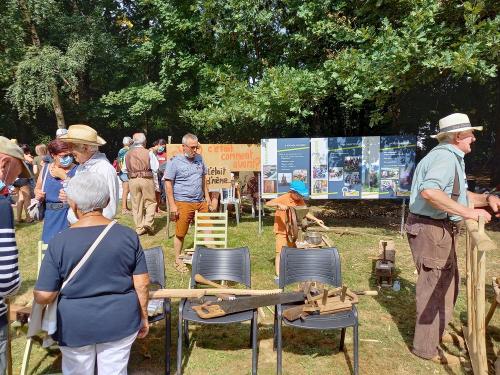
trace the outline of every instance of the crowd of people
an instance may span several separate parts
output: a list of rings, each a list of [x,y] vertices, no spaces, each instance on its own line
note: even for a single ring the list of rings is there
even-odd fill
[[[47,305],[58,300],[57,329],[53,337],[58,341],[62,354],[63,374],[93,374],[96,367],[101,374],[126,374],[131,345],[137,337],[145,337],[148,333],[147,307],[149,278],[144,253],[138,236],[155,233],[154,220],[160,206],[167,200],[172,220],[176,222],[174,245],[176,271],[188,272],[180,256],[189,225],[196,211],[206,212],[217,209],[210,197],[206,166],[200,154],[198,137],[187,133],[182,139],[182,152],[167,161],[166,142],[162,139],[155,141],[150,149],[146,147],[146,136],[140,132],[124,138],[114,167],[98,148],[107,143],[88,125],[72,125],[65,131],[59,131],[48,145],[36,145],[34,158],[28,146],[0,136],[0,277],[0,375],[6,371],[7,309],[3,299],[17,292],[20,280],[11,195],[17,195],[17,220],[31,221],[27,215],[32,194],[36,203],[45,207],[42,241],[48,245],[34,290],[35,302]],[[457,228],[462,219],[477,220],[480,215],[490,222],[492,214],[482,208],[468,208],[468,201],[478,207],[489,206],[498,217],[500,200],[496,195],[467,192],[463,157],[470,152],[475,138],[473,131],[482,129],[472,126],[466,114],[453,114],[440,121],[439,143],[417,166],[411,189],[410,210],[406,224],[406,232],[418,275],[416,286],[416,323],[412,353],[421,358],[449,364],[457,363],[458,359],[442,351],[438,343],[448,338],[445,328],[451,318],[458,293],[459,278],[456,251]],[[296,179],[291,182],[289,192],[265,204],[276,209],[274,232],[276,236],[275,271],[279,273],[280,254],[283,246],[296,246],[287,235],[286,218],[290,207],[305,206],[308,190],[303,180]],[[122,214],[132,213],[135,230],[116,223],[115,219],[119,198],[119,179],[123,187]],[[308,213],[308,218],[322,226],[322,221]],[[354,158],[351,166],[358,165]]]
[[[12,196],[17,196],[16,209],[19,222],[23,211],[30,222],[28,207],[32,198],[44,210],[41,241],[48,245],[34,290],[35,302],[46,305],[58,299],[57,331],[53,336],[58,341],[62,355],[63,374],[91,374],[96,367],[101,374],[125,374],[131,346],[136,337],[145,337],[148,332],[147,308],[149,278],[139,236],[154,233],[154,218],[168,198],[172,219],[177,224],[174,245],[176,256],[175,267],[180,272],[188,271],[180,257],[185,235],[196,210],[205,211],[214,209],[208,191],[205,165],[199,152],[198,138],[192,134],[186,134],[182,140],[183,153],[167,160],[165,139],[156,140],[150,148],[146,148],[146,137],[142,132],[123,139],[123,147],[118,153],[116,162],[112,164],[98,148],[107,144],[92,127],[78,124],[56,133],[56,138],[45,145],[36,145],[37,157],[32,157],[28,146],[0,136],[0,261],[3,265],[0,271],[0,296],[4,297],[15,293],[19,286],[18,251],[16,246]],[[5,367],[5,346],[7,325],[6,308],[2,297],[0,307],[0,375]],[[119,198],[119,179],[123,187],[122,214],[132,213],[135,230],[115,223]],[[93,317],[93,325],[86,324],[89,316]],[[127,202],[130,194],[130,210]]]

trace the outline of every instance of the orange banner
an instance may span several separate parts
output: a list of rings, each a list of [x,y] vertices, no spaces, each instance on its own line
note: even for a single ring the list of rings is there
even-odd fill
[[[260,145],[256,144],[200,144],[200,148],[199,153],[201,154],[208,169],[208,175],[210,188],[214,188],[229,187],[231,179],[230,173],[244,171],[260,171]],[[183,152],[181,144],[167,144],[167,158],[169,159],[178,154]]]

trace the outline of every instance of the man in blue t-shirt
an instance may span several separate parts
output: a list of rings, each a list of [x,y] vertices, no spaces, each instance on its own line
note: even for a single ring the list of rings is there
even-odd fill
[[[0,136],[0,263],[3,267],[0,267],[0,374],[5,374],[7,366],[6,356],[8,344],[8,324],[7,307],[4,302],[4,298],[16,293],[20,285],[20,277],[18,267],[18,251],[15,237],[14,220],[11,202],[8,196],[8,186],[14,182],[17,177],[33,178],[27,166],[24,162],[24,153],[18,146],[5,137]]]
[[[192,134],[186,134],[182,139],[183,155],[177,155],[167,162],[164,178],[170,210],[172,220],[176,221],[176,231],[174,241],[175,259],[175,267],[180,273],[189,271],[180,258],[180,256],[185,236],[196,211],[203,212],[207,212],[211,210],[207,179],[206,177],[207,169],[201,156],[197,152],[199,148],[198,138]]]

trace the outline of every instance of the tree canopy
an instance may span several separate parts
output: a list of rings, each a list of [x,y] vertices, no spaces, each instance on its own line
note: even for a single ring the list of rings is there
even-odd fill
[[[178,136],[187,131],[195,132],[211,142],[254,142],[265,136],[351,135],[413,133],[427,135],[435,130],[436,120],[454,111],[467,112],[476,124],[486,125],[483,162],[500,157],[500,142],[495,137],[498,132],[498,67],[500,44],[500,19],[497,1],[418,0],[229,0],[5,0],[0,10],[0,84],[3,89],[0,105],[0,132],[12,137],[38,140],[53,134],[56,127],[78,122],[89,123],[115,143],[125,134],[142,128],[152,137]]]

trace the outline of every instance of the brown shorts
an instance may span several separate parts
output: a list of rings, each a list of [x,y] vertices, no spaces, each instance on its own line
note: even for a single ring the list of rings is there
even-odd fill
[[[208,206],[207,202],[175,202],[178,210],[179,216],[176,222],[176,231],[175,235],[180,238],[184,238],[189,228],[189,223],[193,220],[195,215],[195,211],[204,212],[208,212]]]

